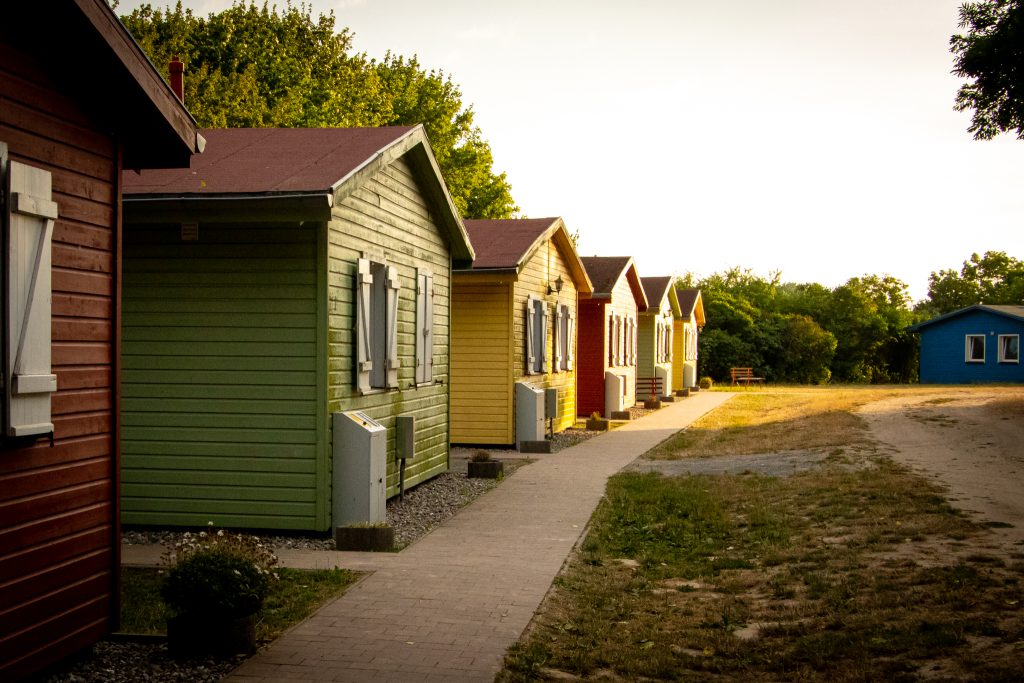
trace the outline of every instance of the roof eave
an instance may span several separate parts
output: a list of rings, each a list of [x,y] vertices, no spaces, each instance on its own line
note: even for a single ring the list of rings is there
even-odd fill
[[[182,195],[139,194],[123,196],[125,222],[143,224],[189,222],[237,222],[330,221],[334,196],[329,192],[321,191],[306,193],[271,194]]]

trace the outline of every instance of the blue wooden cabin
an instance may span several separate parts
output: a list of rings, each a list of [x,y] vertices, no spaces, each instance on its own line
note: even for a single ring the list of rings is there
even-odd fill
[[[922,322],[908,329],[920,334],[920,383],[966,384],[971,383],[1024,383],[1024,368],[1020,361],[1020,339],[1024,332],[1024,305],[989,305],[977,304]]]

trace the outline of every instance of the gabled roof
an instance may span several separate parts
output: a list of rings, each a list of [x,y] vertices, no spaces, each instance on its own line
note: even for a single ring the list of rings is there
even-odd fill
[[[192,155],[202,151],[203,145],[194,120],[108,5],[107,0],[64,0],[60,2],[4,2],[2,40],[37,56],[57,78],[62,89],[84,105],[85,110],[104,123],[121,144],[124,168],[184,167]]]
[[[660,310],[662,304],[667,297],[674,316],[679,317],[682,315],[675,288],[672,285],[673,278],[670,276],[660,276],[656,277],[643,277],[641,280],[647,299],[649,306],[649,310]]]
[[[588,294],[593,291],[593,285],[577,253],[563,221],[557,217],[532,219],[466,219],[464,223],[476,256],[471,266],[460,270],[465,273],[508,273],[517,277],[523,267],[540,247],[549,239],[556,244],[566,261],[578,292]]]
[[[974,311],[982,311],[1024,322],[1024,305],[994,305],[976,304],[931,319],[906,328],[910,331],[916,332],[922,329]]]
[[[198,208],[228,206],[242,210],[245,203],[260,202],[260,206],[309,206],[323,221],[330,217],[330,206],[348,195],[382,167],[404,156],[416,172],[421,187],[450,238],[453,259],[468,262],[474,255],[461,219],[444,182],[423,128],[419,126],[409,127],[303,129],[299,128],[202,129],[208,145],[204,154],[194,158],[188,169],[166,169],[124,173],[124,200],[130,206],[153,205]]]
[[[677,289],[676,292],[681,312],[683,317],[687,317],[691,315],[695,317],[698,327],[703,327],[705,324],[705,316],[703,306],[701,293],[699,289],[695,288],[686,288],[682,289]]]
[[[608,257],[593,256],[580,258],[594,287],[592,298],[599,299],[610,299],[613,291],[623,276],[627,278],[639,311],[646,311],[648,304],[633,258],[628,256],[612,256]]]

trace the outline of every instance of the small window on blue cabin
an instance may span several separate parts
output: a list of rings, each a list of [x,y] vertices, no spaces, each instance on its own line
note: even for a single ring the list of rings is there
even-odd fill
[[[999,363],[1019,363],[1019,335],[999,335]]]
[[[966,341],[965,360],[969,363],[985,363],[985,335],[981,334],[966,335]]]

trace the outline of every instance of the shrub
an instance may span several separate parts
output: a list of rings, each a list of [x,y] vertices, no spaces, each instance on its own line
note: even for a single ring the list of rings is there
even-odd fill
[[[491,456],[489,452],[481,449],[476,451],[471,457],[471,462],[486,462],[491,460]]]
[[[277,557],[255,537],[227,532],[222,530],[215,532],[211,529],[197,534],[187,534],[164,551],[161,564],[169,568],[161,589],[161,596],[170,611],[175,614],[208,615],[212,617],[239,617],[257,613],[268,593],[271,581],[278,578],[273,569],[277,563]]]
[[[706,376],[699,379],[699,387],[702,389],[711,389],[714,383],[711,377]]]

